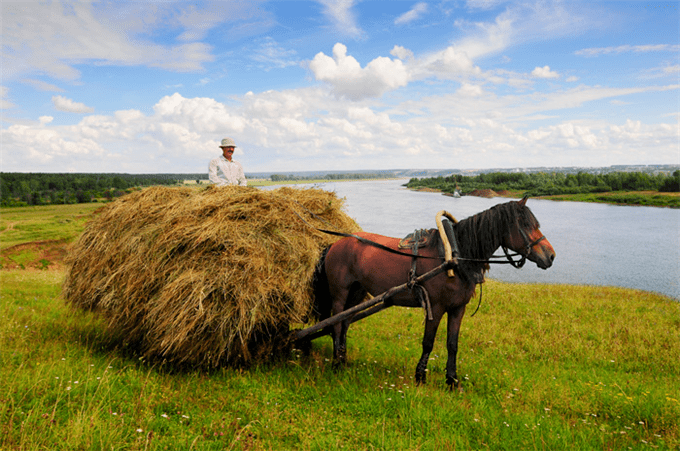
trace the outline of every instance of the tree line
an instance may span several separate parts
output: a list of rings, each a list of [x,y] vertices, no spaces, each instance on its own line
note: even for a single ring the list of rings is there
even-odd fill
[[[520,173],[500,172],[484,173],[473,176],[465,176],[458,174],[445,177],[419,178],[413,178],[405,185],[410,188],[424,187],[441,190],[446,193],[452,193],[458,191],[463,194],[482,189],[491,189],[496,191],[507,190],[519,190],[533,196],[540,196],[564,194],[577,194],[618,191],[638,191],[649,190],[661,192],[680,192],[680,170],[676,170],[671,174],[652,174],[644,172],[613,172],[598,174],[585,172],[571,173],[552,172]]]
[[[135,188],[156,185],[174,185],[182,181],[181,175],[173,174],[112,174],[90,173],[0,173],[0,206],[13,206],[86,203],[98,199],[111,199],[118,197]]]
[[[269,177],[273,182],[294,181],[317,180],[342,180],[353,179],[351,180],[368,179],[393,178],[395,176],[394,172],[388,172],[360,173],[330,173],[322,176],[320,175],[313,175],[305,176],[292,174],[288,175],[277,174],[273,174]]]

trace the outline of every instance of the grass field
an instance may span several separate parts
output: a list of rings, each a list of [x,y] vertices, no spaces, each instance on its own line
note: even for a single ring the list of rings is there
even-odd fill
[[[459,355],[459,374],[463,380],[462,393],[445,390],[445,328],[441,328],[429,366],[428,385],[415,387],[413,377],[423,331],[423,311],[393,308],[354,324],[349,331],[349,365],[335,372],[330,361],[332,351],[329,337],[316,340],[309,357],[294,351],[280,359],[246,368],[220,368],[212,370],[179,370],[143,360],[105,328],[96,314],[69,310],[59,295],[63,271],[57,261],[43,270],[33,269],[27,256],[23,269],[0,270],[0,450],[92,449],[319,450],[573,449],[589,450],[674,449],[680,448],[680,303],[662,296],[633,290],[582,286],[486,283],[481,311],[463,321]],[[69,206],[3,210],[0,226],[1,255],[7,255],[6,235],[16,244],[53,240],[66,243],[76,236],[89,212]],[[7,220],[6,210],[16,215]]]

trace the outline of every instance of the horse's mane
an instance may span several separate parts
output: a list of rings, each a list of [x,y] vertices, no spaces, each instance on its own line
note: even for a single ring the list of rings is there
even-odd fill
[[[498,247],[503,244],[503,238],[510,228],[517,226],[524,229],[534,229],[540,226],[537,220],[529,208],[514,201],[501,204],[458,222],[456,226],[456,236],[463,257],[477,259],[488,259]]]

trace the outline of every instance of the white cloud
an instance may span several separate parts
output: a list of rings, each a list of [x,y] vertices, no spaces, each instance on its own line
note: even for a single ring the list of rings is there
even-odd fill
[[[11,108],[15,106],[11,101],[7,99],[8,93],[9,95],[9,89],[5,86],[1,86],[0,84],[0,109],[7,109]]]
[[[546,65],[547,66],[541,67],[537,67],[530,73],[533,77],[545,79],[556,79],[560,77],[558,73],[550,70],[550,67]]]
[[[464,83],[461,87],[457,92],[459,95],[467,97],[480,97],[483,93],[481,86],[468,84],[469,83]]]
[[[251,59],[261,64],[266,72],[272,68],[283,68],[291,66],[300,65],[299,61],[296,57],[297,52],[293,50],[287,50],[280,46],[274,39],[267,37],[260,44],[251,56]]]
[[[41,80],[31,79],[22,79],[21,82],[27,85],[29,85],[40,91],[57,92],[63,92],[63,89],[53,84],[45,82]]]
[[[428,11],[428,6],[425,2],[420,2],[414,5],[412,9],[396,18],[394,22],[396,26],[397,25],[402,25],[407,24],[411,22],[420,18],[424,14]]]
[[[463,74],[481,74],[481,69],[473,64],[472,60],[464,50],[452,47],[448,47],[447,49],[432,56],[425,67],[430,71],[440,76],[452,75],[457,76]]]
[[[324,13],[334,24],[337,31],[343,34],[354,37],[358,37],[364,33],[358,26],[354,15],[351,8],[354,6],[354,0],[318,0],[319,3],[324,6]]]
[[[413,60],[414,56],[414,54],[412,51],[401,46],[395,45],[391,51],[390,52],[391,55],[396,57],[402,60]]]
[[[347,55],[347,48],[342,44],[338,43],[333,46],[333,58],[329,57],[322,52],[318,53],[310,63],[309,66],[316,79],[331,84],[334,94],[354,100],[380,96],[385,92],[407,85],[409,77],[405,65],[399,60],[395,60],[385,57],[378,57],[367,64],[363,69],[356,59]]]
[[[86,106],[85,104],[79,102],[75,102],[72,100],[62,96],[53,96],[52,99],[53,105],[57,110],[67,112],[84,114],[85,113],[90,113],[94,112],[94,108]]]
[[[492,9],[506,2],[506,0],[467,0],[466,3],[467,7],[473,9],[480,9],[485,10]]]
[[[53,126],[49,117],[41,118],[40,124],[11,126],[3,131],[3,164],[7,171],[19,167],[51,171],[66,167],[81,171],[148,172],[192,172],[205,172],[209,158],[218,153],[219,138],[232,135],[239,143],[237,159],[243,163],[247,172],[308,170],[361,169],[404,167],[440,167],[475,168],[487,166],[491,157],[495,167],[556,165],[615,164],[674,161],[677,156],[677,137],[680,130],[675,117],[669,124],[646,124],[641,121],[609,122],[605,118],[597,121],[557,120],[542,114],[580,105],[588,101],[644,92],[650,88],[615,89],[583,86],[557,93],[501,96],[466,82],[456,92],[394,104],[394,113],[387,113],[380,102],[357,104],[353,101],[335,97],[327,90],[315,88],[249,93],[226,104],[211,98],[189,98],[176,94],[160,98],[149,116],[137,110],[120,110],[111,115],[87,115],[77,125]],[[534,118],[556,123],[543,126],[531,125]],[[669,85],[654,90],[678,90],[679,86]]]
[[[66,3],[55,1],[50,3],[24,2],[2,2],[3,37],[2,56],[2,75],[5,80],[18,79],[27,74],[43,73],[50,77],[68,81],[77,80],[81,75],[76,65],[86,62],[96,62],[100,64],[149,66],[180,72],[202,71],[204,63],[214,60],[209,45],[196,42],[187,42],[176,45],[161,45],[138,37],[134,30],[134,23],[141,21],[140,17],[136,17],[131,26],[122,18],[133,18],[135,14],[104,16],[111,4],[105,4],[98,9],[99,4],[87,2]],[[172,6],[158,3],[144,13],[156,21],[145,22],[147,33],[160,24],[154,14],[167,19]],[[121,10],[128,7],[128,2],[119,6]],[[214,26],[216,22],[211,20],[208,26]],[[131,9],[136,7],[134,3],[129,3]],[[158,9],[163,7],[167,8],[163,13]]]
[[[574,52],[575,55],[581,56],[592,57],[601,55],[629,53],[669,52],[673,52],[675,53],[680,52],[680,45],[662,44],[657,44],[655,45],[636,45],[638,46],[626,45],[584,49]]]

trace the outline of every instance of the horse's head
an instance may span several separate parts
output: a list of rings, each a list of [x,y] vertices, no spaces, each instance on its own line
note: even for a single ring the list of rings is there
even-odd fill
[[[518,210],[517,219],[514,223],[505,239],[503,246],[508,248],[520,254],[527,259],[535,263],[539,268],[546,269],[552,265],[555,257],[555,251],[551,244],[540,231],[538,221],[526,205],[527,195],[522,200],[515,203]]]

